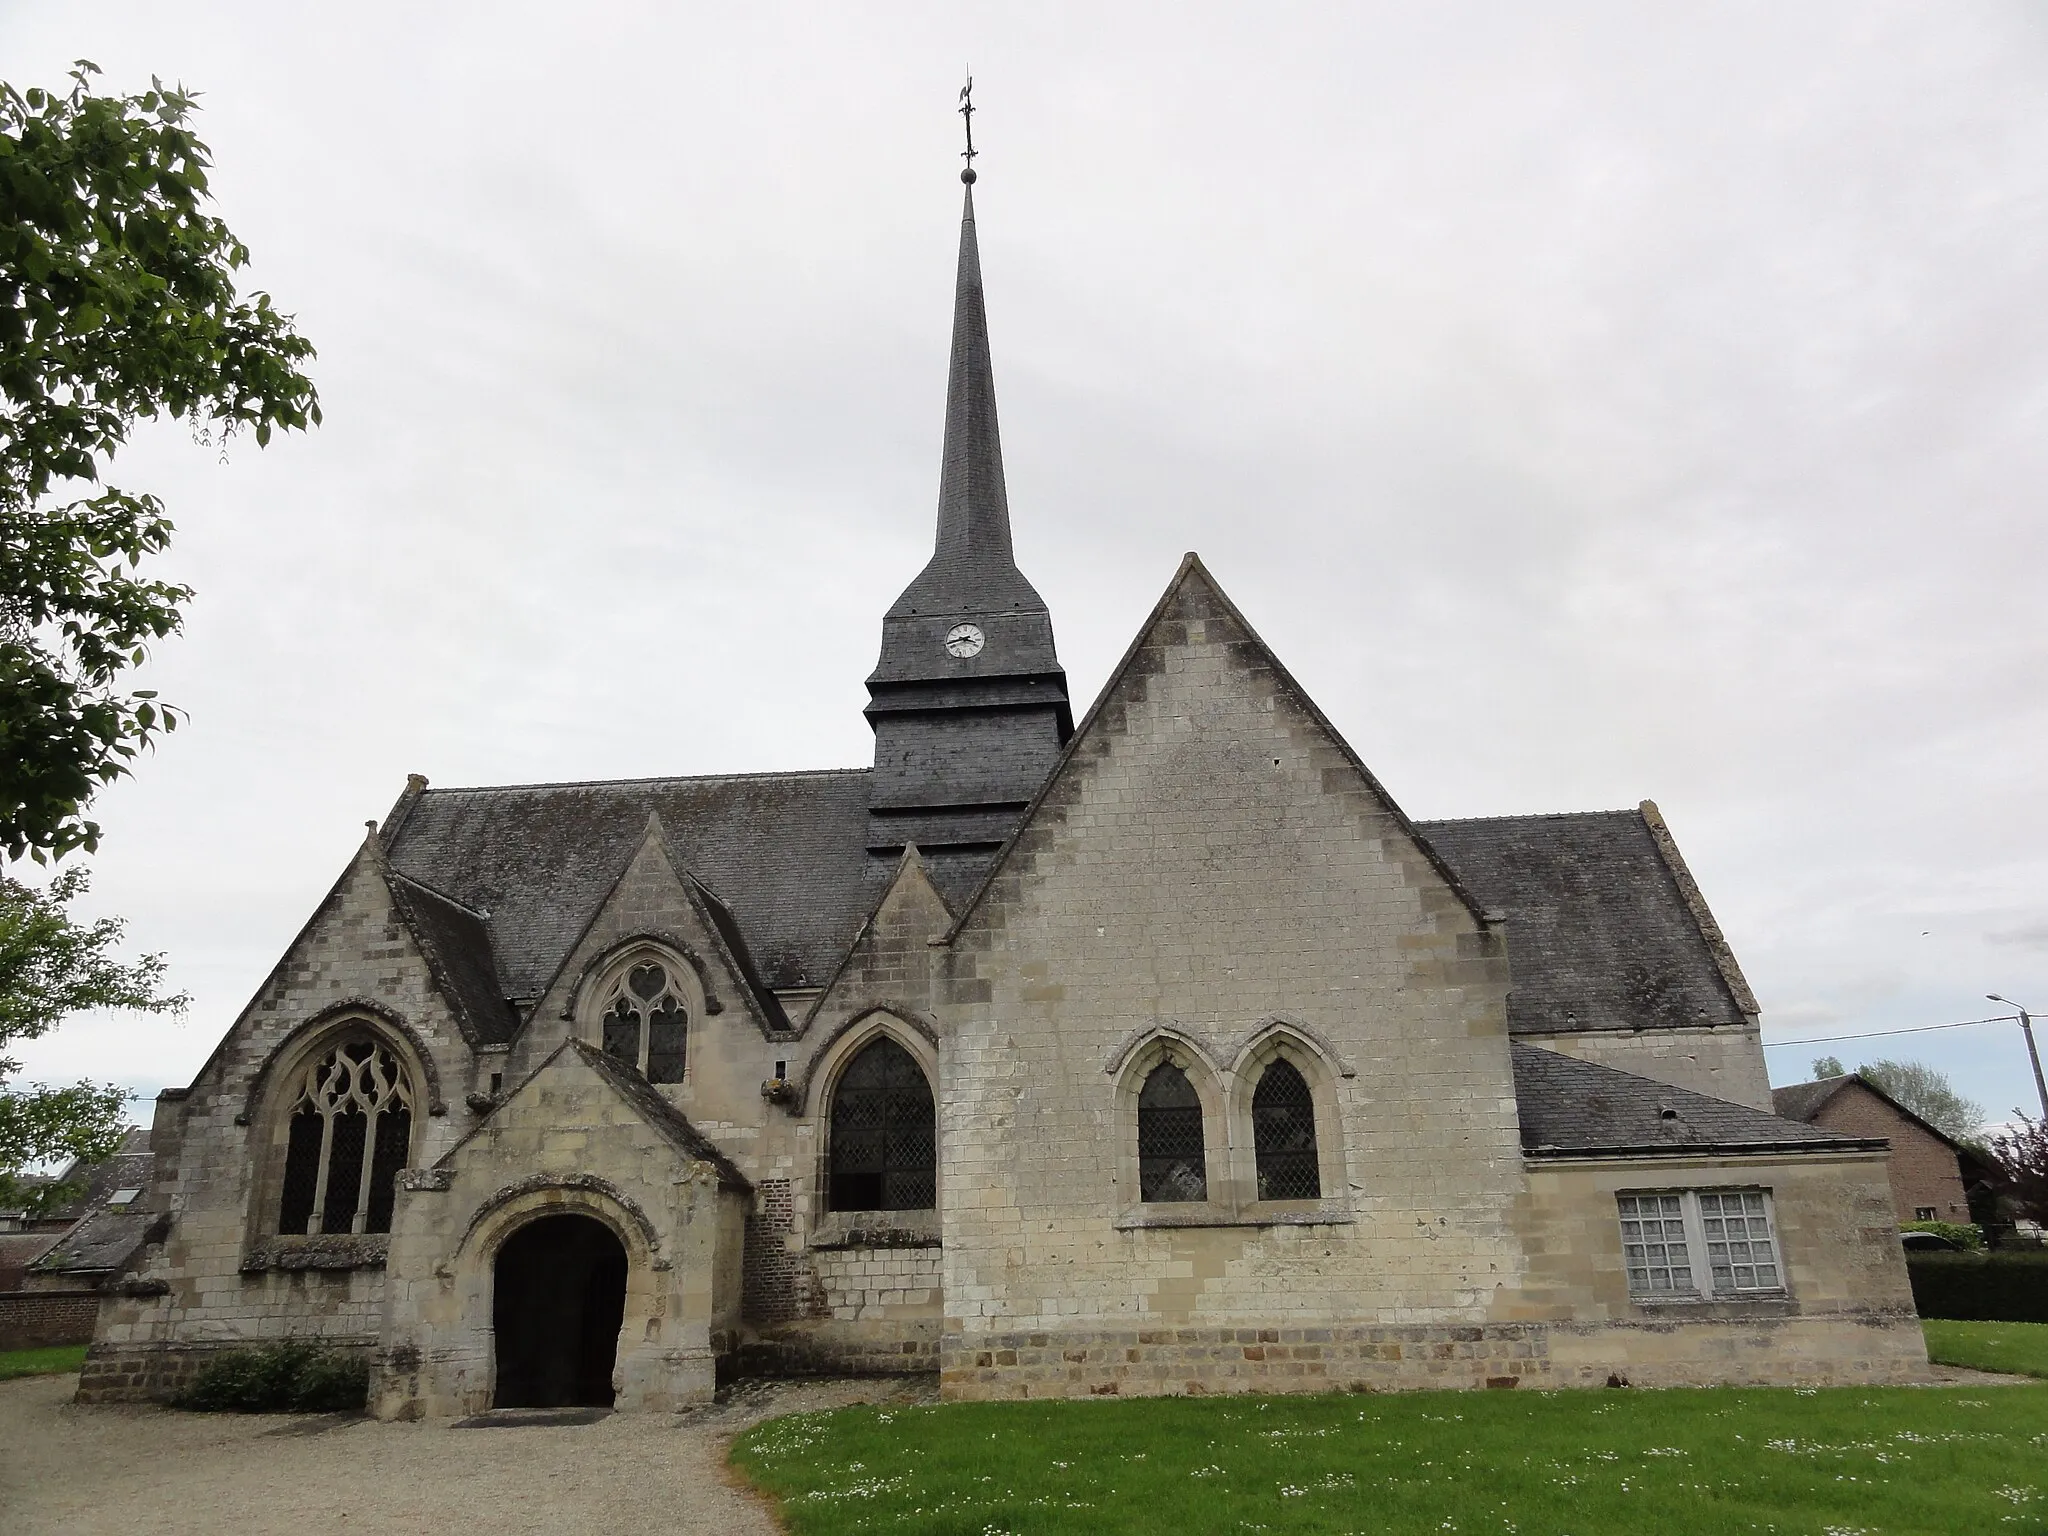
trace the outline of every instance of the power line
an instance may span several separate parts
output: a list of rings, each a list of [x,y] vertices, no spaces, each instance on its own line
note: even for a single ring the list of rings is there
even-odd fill
[[[2014,1015],[2000,1015],[1989,1018],[1913,1027],[1779,1041],[1765,1041],[1765,1048],[1835,1042],[1975,1026],[1994,1022],[2007,1023],[2015,1022]]]

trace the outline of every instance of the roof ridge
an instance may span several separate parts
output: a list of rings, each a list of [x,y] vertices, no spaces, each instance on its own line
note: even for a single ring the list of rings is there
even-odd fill
[[[528,790],[725,782],[738,780],[784,778],[811,778],[872,774],[872,767],[777,770],[731,773],[556,781],[541,781],[526,783],[428,787],[422,791],[422,798],[475,793],[499,793]]]
[[[1527,821],[1532,820],[1558,820],[1597,816],[1637,816],[1638,807],[1627,808],[1546,812],[1506,813],[1482,816],[1417,818],[1416,825],[1421,826],[1471,824],[1485,822]]]

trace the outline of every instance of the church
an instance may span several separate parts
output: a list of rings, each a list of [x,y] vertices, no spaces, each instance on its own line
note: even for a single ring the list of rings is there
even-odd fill
[[[1887,1184],[1887,1146],[1774,1115],[1755,999],[1656,807],[1421,823],[1411,821],[1194,554],[1184,558],[1090,707],[1076,716],[1047,605],[1014,561],[969,170],[961,232],[934,553],[882,617],[869,768],[480,788],[407,783],[190,1084],[161,1093],[152,1130],[151,1242],[105,1301],[78,1395],[85,1402],[169,1396],[218,1350],[305,1339],[368,1359],[373,1412],[391,1419],[570,1404],[673,1412],[741,1373],[936,1372],[945,1398],[1639,1384],[1909,1382],[1927,1375]]]

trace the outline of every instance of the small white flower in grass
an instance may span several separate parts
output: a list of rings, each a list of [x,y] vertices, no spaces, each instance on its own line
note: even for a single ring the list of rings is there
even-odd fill
[[[1293,1485],[1280,1485],[1278,1491],[1282,1498],[1304,1497],[1308,1490],[1304,1487]]]
[[[1647,1456],[1664,1457],[1686,1457],[1689,1453],[1682,1448],[1672,1447],[1652,1447],[1647,1449],[1642,1453]]]
[[[1190,1478],[1224,1477],[1228,1475],[1224,1468],[1214,1465],[1197,1468],[1190,1472]]]
[[[2008,1500],[2016,1505],[2023,1504],[2035,1497],[2035,1490],[2030,1487],[2007,1486],[1993,1490],[1995,1495]]]

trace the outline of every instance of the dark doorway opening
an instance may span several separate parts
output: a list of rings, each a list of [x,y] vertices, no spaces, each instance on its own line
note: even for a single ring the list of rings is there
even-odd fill
[[[603,1223],[586,1216],[565,1214],[542,1217],[518,1229],[502,1246],[495,1264],[494,1326],[497,1369],[493,1407],[612,1406],[612,1376],[623,1313],[627,1260],[621,1241]]]

